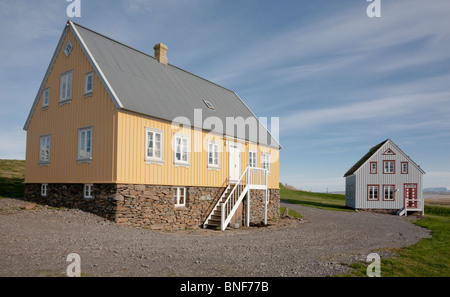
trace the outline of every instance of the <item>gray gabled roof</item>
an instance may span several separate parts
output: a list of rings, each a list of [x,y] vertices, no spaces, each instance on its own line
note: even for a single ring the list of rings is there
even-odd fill
[[[352,175],[356,173],[356,171],[360,168],[374,155],[379,151],[382,146],[388,142],[390,142],[396,150],[397,151],[404,155],[413,165],[417,167],[419,171],[425,174],[425,172],[407,155],[391,140],[387,139],[382,142],[374,146],[354,165],[345,173],[344,177],[347,177]]]
[[[202,123],[198,124],[194,119],[194,109],[201,110],[203,122],[207,117],[217,117],[222,121],[224,130],[227,117],[257,118],[237,95],[232,91],[170,64],[166,65],[161,64],[154,57],[109,38],[73,22],[69,21],[68,25],[75,36],[117,108],[172,122],[175,118],[183,117],[188,119],[193,127],[202,129]],[[267,134],[267,140],[262,142],[245,135],[244,139],[278,148],[282,148],[261,123],[256,121],[260,130]],[[209,101],[214,107],[213,111],[205,105],[204,100]],[[31,114],[24,129],[28,126]],[[239,136],[227,134],[227,136],[234,137]]]

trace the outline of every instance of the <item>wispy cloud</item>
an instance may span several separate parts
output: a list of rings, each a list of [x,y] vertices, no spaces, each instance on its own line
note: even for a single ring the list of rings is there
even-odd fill
[[[285,132],[291,130],[301,130],[328,124],[335,124],[354,121],[364,121],[374,119],[390,119],[418,112],[423,108],[427,106],[433,105],[439,108],[440,104],[448,101],[450,97],[450,92],[445,93],[423,94],[414,95],[391,97],[353,103],[327,108],[311,110],[300,110],[280,119],[280,131]]]

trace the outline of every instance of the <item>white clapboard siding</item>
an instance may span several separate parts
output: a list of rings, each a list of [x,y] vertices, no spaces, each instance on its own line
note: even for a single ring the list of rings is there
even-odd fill
[[[404,188],[405,184],[417,184],[417,189],[418,207],[423,208],[423,194],[422,183],[424,171],[414,162],[394,143],[389,139],[351,175],[346,177],[346,206],[358,209],[402,209],[404,206]],[[379,196],[377,201],[368,201],[368,185],[379,185]],[[393,201],[385,201],[383,185],[395,185],[395,195]],[[384,160],[395,161],[395,174],[384,174]],[[377,162],[377,174],[370,174],[370,166],[371,162]],[[402,162],[408,162],[408,173],[402,175],[401,168]],[[353,202],[351,199],[351,193],[347,193],[350,189],[351,184],[355,186],[355,198]],[[383,154],[390,148],[396,155],[389,155]]]

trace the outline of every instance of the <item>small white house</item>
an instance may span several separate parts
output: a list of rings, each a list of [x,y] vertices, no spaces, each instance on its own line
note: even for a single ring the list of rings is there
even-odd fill
[[[424,171],[390,139],[388,139],[371,148],[368,153],[359,160],[344,176],[346,179],[346,206],[355,209],[369,209],[378,210],[382,209],[396,211],[398,215],[407,215],[407,211],[420,211],[424,214],[424,205],[422,184]]]

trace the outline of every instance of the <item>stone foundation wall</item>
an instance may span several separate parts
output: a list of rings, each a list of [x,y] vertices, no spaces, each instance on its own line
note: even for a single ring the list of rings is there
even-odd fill
[[[264,222],[264,190],[251,190],[250,195],[250,224],[259,224]],[[280,219],[280,198],[279,189],[269,189],[269,201],[267,207],[267,220]],[[246,202],[246,198],[244,198],[243,203],[244,203],[243,212],[243,225],[245,224],[246,214],[247,209]]]
[[[56,207],[74,208],[93,213],[119,224],[169,231],[199,228],[202,224],[223,192],[226,188],[200,187],[186,187],[186,202],[184,207],[175,207],[173,191],[173,186],[138,185],[122,184],[93,184],[93,199],[87,199],[83,197],[84,184],[48,184],[47,197],[41,197],[41,184],[25,184],[25,200]],[[263,222],[264,218],[263,190],[251,190],[251,201],[250,205],[251,223],[256,224]],[[278,189],[271,189],[268,207],[268,219],[279,218],[280,197]],[[245,220],[246,207],[244,198],[243,214],[242,218]]]
[[[203,223],[213,206],[217,201],[225,188],[193,187],[186,187],[186,202],[184,207],[175,207],[175,203],[173,193],[173,186],[133,185],[118,185],[118,197],[116,220],[117,223],[134,226],[147,227],[158,230],[175,230],[194,229],[200,227]]]
[[[86,199],[83,194],[84,184],[48,184],[46,197],[41,197],[41,184],[25,184],[25,199],[30,201],[55,207],[61,207],[74,208],[93,213],[109,220],[114,220],[116,212],[116,203],[115,199],[116,189],[116,184],[95,184],[93,190],[93,199]]]

